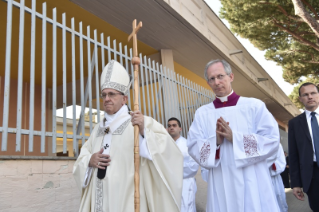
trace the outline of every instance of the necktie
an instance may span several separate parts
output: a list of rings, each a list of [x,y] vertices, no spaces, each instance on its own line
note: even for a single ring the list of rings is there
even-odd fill
[[[313,139],[315,150],[316,157],[317,163],[318,168],[319,166],[319,128],[316,116],[315,117],[316,113],[315,112],[311,112],[311,125],[313,137]]]

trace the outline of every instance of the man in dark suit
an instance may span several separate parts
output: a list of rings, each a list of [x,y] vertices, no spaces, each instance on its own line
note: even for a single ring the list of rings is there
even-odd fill
[[[319,114],[319,89],[312,83],[305,83],[299,87],[299,100],[305,105],[305,112],[289,121],[288,139],[289,149],[289,168],[291,183],[291,187],[296,198],[300,200],[304,200],[304,192],[307,193],[310,207],[314,212],[319,212],[319,193],[318,195],[319,187],[319,128],[318,124]]]

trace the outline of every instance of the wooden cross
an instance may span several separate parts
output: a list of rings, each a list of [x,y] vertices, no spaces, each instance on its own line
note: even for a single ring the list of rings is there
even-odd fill
[[[130,39],[133,38],[133,57],[137,57],[138,56],[137,47],[137,33],[142,26],[142,22],[138,22],[140,23],[136,26],[136,20],[135,18],[132,24],[132,26],[133,30],[131,34],[129,35],[128,40],[128,41],[132,40]]]
[[[136,19],[135,19],[132,24],[133,32],[129,35],[128,40],[129,42],[133,37],[133,56],[131,60],[131,62],[134,66],[134,111],[140,110],[139,109],[139,100],[138,102],[139,96],[139,70],[140,58],[138,57],[137,44],[137,35],[136,35],[138,31],[142,26],[142,22],[139,22],[138,26],[136,26]],[[134,176],[134,206],[135,212],[140,212],[140,193],[139,189],[140,185],[139,168],[139,163],[140,159],[139,152],[139,127],[138,125],[134,125],[134,171],[135,169]]]

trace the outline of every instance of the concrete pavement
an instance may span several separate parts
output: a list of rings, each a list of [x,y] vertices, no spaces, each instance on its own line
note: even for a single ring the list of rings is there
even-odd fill
[[[201,178],[200,169],[198,170],[196,177],[197,185],[196,202],[196,206],[197,212],[205,212],[206,206],[206,205],[207,183]],[[294,197],[294,196],[291,189],[285,189],[286,194],[286,198],[288,206],[288,212],[312,212],[312,211],[309,206],[307,196],[305,200],[306,201],[300,201]]]

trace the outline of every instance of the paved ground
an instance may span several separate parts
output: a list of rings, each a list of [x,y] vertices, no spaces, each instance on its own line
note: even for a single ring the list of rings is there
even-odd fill
[[[201,179],[200,169],[196,176],[197,184],[196,203],[197,212],[206,212],[205,207],[206,209],[206,201],[207,187],[207,183]],[[285,190],[286,194],[286,198],[288,206],[288,212],[312,212],[312,211],[309,207],[307,198],[305,201],[300,201],[295,198],[293,194],[291,189],[287,189]]]

